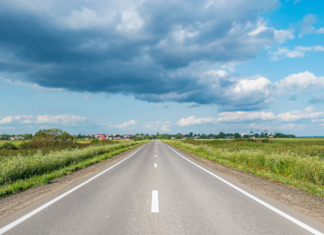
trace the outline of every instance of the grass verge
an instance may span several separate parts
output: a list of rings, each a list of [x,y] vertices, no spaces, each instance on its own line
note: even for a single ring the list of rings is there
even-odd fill
[[[217,148],[204,145],[196,145],[185,143],[182,141],[173,141],[163,140],[164,142],[180,148],[195,155],[206,158],[224,165],[244,172],[249,173],[270,181],[288,186],[317,196],[324,197],[323,174],[323,160],[313,157],[300,157],[296,155],[288,153],[275,154],[271,155],[263,153],[262,151],[250,150],[229,151],[226,149]]]
[[[112,158],[112,156],[116,155],[133,148],[142,144],[144,144],[141,142],[136,145],[114,150],[110,152],[93,157],[77,163],[74,163],[68,166],[51,172],[36,176],[25,179],[20,179],[10,184],[5,184],[7,185],[0,186],[0,199],[7,197],[25,190],[31,188],[41,185],[45,185],[50,183],[54,179],[68,175],[78,170],[82,169],[99,162],[104,160]]]

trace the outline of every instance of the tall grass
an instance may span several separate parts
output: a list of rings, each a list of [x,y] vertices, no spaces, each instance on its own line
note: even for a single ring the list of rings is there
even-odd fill
[[[231,163],[247,167],[248,168],[254,168],[255,171],[261,170],[268,173],[278,175],[290,180],[297,180],[297,181],[310,183],[321,187],[322,188],[324,184],[324,160],[316,156],[299,155],[298,153],[289,151],[273,152],[265,151],[259,148],[251,149],[252,148],[242,149],[232,149],[224,148],[220,145],[216,145],[212,146],[204,144],[203,143],[198,145],[181,141],[175,141],[165,140],[163,141],[195,154],[226,165],[230,165]],[[323,196],[324,195],[324,191],[316,193]]]
[[[0,185],[10,184],[20,179],[26,179],[38,175],[40,175],[54,171],[82,161],[96,156],[102,154],[113,151],[115,150],[132,146],[136,146],[143,143],[148,141],[142,141],[140,142],[130,142],[107,145],[90,146],[85,148],[79,149],[68,149],[60,151],[52,152],[44,154],[39,150],[36,154],[25,156],[19,155],[15,157],[7,158],[0,160]]]

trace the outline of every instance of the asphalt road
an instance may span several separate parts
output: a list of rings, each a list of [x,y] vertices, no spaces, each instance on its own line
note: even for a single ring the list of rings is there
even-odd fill
[[[323,233],[324,225],[258,193],[228,179],[213,171],[208,169],[213,175],[184,158],[160,141],[152,141],[134,154],[89,182],[83,181],[79,183],[79,188],[63,197],[50,205],[40,209],[31,216],[27,214],[40,207],[33,205],[24,212],[28,216],[19,219],[15,214],[6,220],[6,224],[0,223],[0,234],[43,234],[141,234],[295,234],[315,234],[305,228],[305,224],[318,231]],[[276,212],[219,179],[214,176],[219,176],[254,196],[258,199],[275,207],[278,211]],[[279,214],[284,213],[298,220],[294,222]],[[54,199],[52,196],[42,202],[43,204]],[[10,222],[12,228],[4,232]],[[62,193],[68,192],[71,188]]]

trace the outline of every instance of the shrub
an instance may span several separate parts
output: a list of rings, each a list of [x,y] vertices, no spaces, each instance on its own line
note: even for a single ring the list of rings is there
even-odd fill
[[[267,137],[266,139],[262,139],[262,143],[270,143],[270,141]]]
[[[18,148],[13,144],[9,142],[7,142],[3,144],[1,148],[1,149],[10,150],[18,150]]]
[[[94,139],[89,142],[91,143],[99,143],[100,142],[99,139]]]
[[[47,147],[54,147],[67,146],[74,145],[75,143],[72,136],[68,133],[59,129],[56,128],[52,129],[47,129],[39,130],[34,136],[30,142],[24,142],[20,144],[19,148],[24,149],[36,149]]]
[[[252,142],[258,142],[254,139],[247,139],[247,141]]]

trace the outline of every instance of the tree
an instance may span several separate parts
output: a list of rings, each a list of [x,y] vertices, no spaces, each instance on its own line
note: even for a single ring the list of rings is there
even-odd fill
[[[37,131],[34,136],[30,142],[23,142],[20,146],[20,148],[28,149],[33,148],[51,147],[72,145],[74,143],[73,141],[73,137],[68,133],[57,128],[52,128],[54,129],[45,129]]]
[[[182,135],[183,134],[179,133],[175,135],[176,140],[177,139],[181,139]]]
[[[241,135],[239,133],[235,133],[234,136],[234,138],[241,138]]]
[[[193,132],[189,132],[189,137],[192,137],[193,136]]]
[[[53,136],[65,138],[71,138],[72,136],[68,133],[65,131],[61,131],[63,130],[56,128],[52,128],[54,129],[47,129],[39,130],[39,131],[35,133],[34,137],[46,137]]]
[[[218,135],[219,138],[225,138],[225,134],[222,132],[221,131]]]

